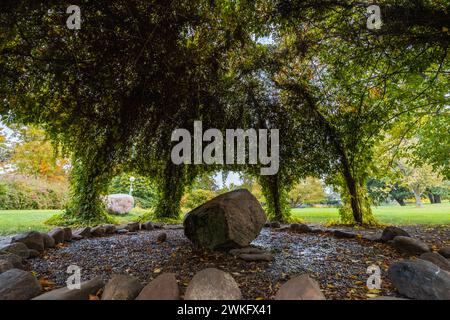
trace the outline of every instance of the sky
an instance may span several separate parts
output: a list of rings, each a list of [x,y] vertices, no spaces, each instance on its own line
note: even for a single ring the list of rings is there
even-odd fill
[[[234,172],[230,172],[225,182],[226,184],[226,186],[228,186],[232,183],[235,185],[239,185],[243,182],[242,181],[240,178],[238,173]],[[224,186],[223,185],[222,173],[221,172],[217,172],[214,177],[216,184],[220,187]]]

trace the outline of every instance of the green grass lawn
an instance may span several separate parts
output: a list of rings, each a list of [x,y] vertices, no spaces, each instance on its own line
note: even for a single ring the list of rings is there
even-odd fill
[[[0,210],[0,235],[9,235],[32,230],[41,231],[48,231],[54,227],[47,225],[43,222],[52,216],[62,212],[59,210]],[[115,216],[120,223],[136,220],[142,212],[140,211],[134,211],[124,216]]]
[[[374,215],[379,222],[384,224],[401,225],[411,225],[424,224],[429,225],[450,224],[450,203],[442,203],[440,204],[425,204],[423,208],[419,208],[414,205],[408,205],[404,207],[397,205],[382,206],[373,208]],[[292,217],[304,220],[305,222],[320,223],[324,223],[331,220],[339,220],[338,208],[300,208],[298,209],[292,209]]]
[[[395,206],[396,205],[377,207],[373,208],[374,214],[378,221],[385,224],[402,225],[427,224],[427,225],[450,224],[450,203],[443,203],[441,204],[425,204],[423,208],[418,208],[413,205],[409,205],[405,207]],[[0,210],[0,235],[7,235],[32,230],[43,231],[47,231],[53,227],[44,224],[44,221],[53,215],[62,212],[57,210]],[[302,208],[302,209],[292,209],[292,217],[311,223],[325,223],[331,220],[337,221],[339,217],[337,208]],[[141,210],[133,210],[130,214],[115,217],[122,223],[135,220],[144,212]]]

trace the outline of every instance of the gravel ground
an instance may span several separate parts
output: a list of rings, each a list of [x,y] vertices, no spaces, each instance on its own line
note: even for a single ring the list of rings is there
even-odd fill
[[[280,285],[292,276],[307,273],[318,281],[327,299],[365,299],[373,297],[374,292],[369,292],[366,286],[368,266],[374,264],[380,266],[382,273],[382,289],[376,294],[393,296],[397,295],[390,282],[386,277],[389,264],[403,258],[388,245],[359,239],[338,239],[329,234],[317,233],[300,234],[264,228],[253,244],[274,253],[275,260],[271,262],[245,262],[223,252],[196,251],[184,236],[182,228],[172,228],[163,230],[143,231],[134,234],[116,235],[99,238],[85,239],[48,250],[40,257],[30,260],[29,268],[35,272],[38,278],[49,280],[59,286],[64,286],[68,275],[66,271],[68,266],[73,264],[82,268],[82,281],[101,275],[105,281],[113,274],[118,273],[134,275],[146,284],[162,272],[175,272],[183,294],[190,280],[196,272],[208,267],[215,267],[231,273],[238,283],[245,299],[271,299]],[[412,235],[424,240],[432,247],[436,249],[450,244],[450,226],[432,227],[403,227]],[[162,231],[167,233],[167,241],[159,244],[155,239]],[[356,230],[358,234],[377,233],[381,230]]]

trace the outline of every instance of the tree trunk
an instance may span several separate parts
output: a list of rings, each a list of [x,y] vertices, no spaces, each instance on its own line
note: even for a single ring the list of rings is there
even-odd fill
[[[415,188],[413,188],[413,192],[416,200],[416,206],[419,207],[423,207],[423,204],[421,198],[421,193]]]
[[[283,198],[284,194],[281,189],[280,184],[280,178],[277,174],[270,176],[260,176],[259,179],[260,183],[263,187],[262,190],[267,202],[268,211],[271,216],[272,220],[281,222],[285,221],[287,216],[289,215],[288,200]]]
[[[396,198],[398,197],[394,198],[394,200],[396,200],[400,206],[404,206],[406,205],[403,198]]]
[[[344,177],[347,187],[348,192],[350,196],[350,203],[353,214],[354,219],[356,223],[361,224],[363,223],[363,217],[362,210],[358,196],[357,184],[350,171],[348,167],[348,164],[345,160],[345,165],[343,162],[343,173]]]
[[[435,203],[435,199],[434,195],[430,192],[427,193],[427,194],[431,204],[434,204]]]
[[[434,200],[435,202],[433,203],[441,203],[441,196],[439,195],[434,195]]]
[[[276,174],[270,178],[270,191],[272,195],[273,202],[274,216],[274,220],[277,221],[282,222],[284,219],[283,214],[281,209],[280,196],[279,190],[278,175]]]
[[[155,215],[159,218],[165,218],[178,219],[181,212],[181,199],[183,195],[186,184],[183,165],[175,165],[169,159],[164,169],[163,174],[160,178],[158,186],[158,201],[155,210]]]

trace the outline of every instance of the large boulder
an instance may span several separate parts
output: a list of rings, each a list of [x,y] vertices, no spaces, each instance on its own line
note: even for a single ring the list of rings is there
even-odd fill
[[[223,194],[209,201],[193,210],[187,214],[184,220],[185,235],[191,240],[196,247],[215,249],[220,249],[246,247],[258,236],[266,221],[266,216],[259,202],[248,190],[242,189]]]
[[[399,236],[410,237],[410,235],[404,230],[400,228],[392,226],[389,226],[384,229],[381,236],[381,241],[383,242],[387,242],[393,240],[395,237]]]
[[[55,244],[63,243],[65,238],[65,233],[63,229],[58,227],[59,228],[55,228],[48,233],[48,235],[54,239]]]
[[[163,273],[144,287],[135,300],[180,300],[180,293],[177,281],[174,273]]]
[[[0,251],[0,261],[7,261],[11,263],[14,267],[15,268],[19,269],[23,269],[24,267],[22,263],[23,263],[23,259],[22,257],[15,254],[3,251]]]
[[[2,273],[14,268],[13,264],[10,261],[6,260],[0,260],[0,273]]]
[[[72,229],[70,227],[66,227],[64,228],[63,229],[64,237],[64,241],[66,241],[70,242],[72,239]]]
[[[86,281],[80,284],[80,289],[71,289],[64,287],[47,292],[34,298],[33,300],[89,300],[90,295],[96,295],[101,288],[105,285],[100,277],[96,277],[88,281]]]
[[[431,252],[429,248],[425,243],[420,240],[408,237],[402,236],[396,236],[393,241],[393,245],[398,252],[401,253],[409,255],[420,255],[427,252]]]
[[[39,232],[33,231],[28,231],[30,232],[23,233],[13,237],[12,242],[20,242],[25,244],[28,248],[28,249],[32,249],[36,250],[40,252],[44,251],[44,241],[43,237]]]
[[[104,300],[132,300],[136,298],[143,288],[142,284],[140,283],[138,279],[132,276],[128,275],[114,275],[108,282],[105,287],[101,299]]]
[[[0,249],[1,251],[11,253],[21,257],[24,259],[26,259],[29,257],[30,253],[28,248],[25,244],[20,242],[16,242],[8,245]]]
[[[322,292],[317,282],[306,274],[304,274],[289,280],[282,285],[275,296],[275,300],[325,300],[325,297]]]
[[[49,248],[54,248],[55,246],[55,242],[53,238],[46,233],[41,232],[41,234],[43,238],[44,242],[44,246],[46,249]]]
[[[108,213],[121,215],[126,214],[132,210],[134,206],[134,199],[131,195],[125,194],[112,194],[107,196],[106,205]]]
[[[7,271],[0,274],[0,300],[27,300],[32,298],[37,295],[41,292],[42,288],[40,284],[36,278],[29,272],[17,269],[11,269]]]
[[[184,299],[187,300],[240,300],[242,297],[240,289],[233,277],[229,273],[213,268],[207,268],[197,273],[192,279],[187,287]]]
[[[450,273],[444,271],[434,264],[428,261],[419,259],[417,260],[410,260],[398,262],[391,265],[388,271],[388,276],[399,293],[413,299],[426,300],[450,300]]]

